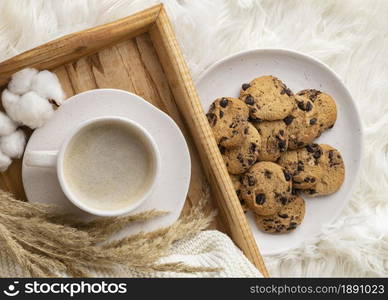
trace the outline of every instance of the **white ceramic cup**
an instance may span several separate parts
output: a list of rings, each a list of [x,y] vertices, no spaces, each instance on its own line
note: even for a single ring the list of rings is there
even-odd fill
[[[27,166],[35,167],[56,168],[56,171],[61,188],[68,199],[79,208],[91,214],[101,216],[117,216],[129,213],[141,205],[149,196],[152,192],[157,182],[159,175],[161,161],[158,148],[152,136],[141,126],[135,122],[126,118],[114,116],[105,116],[88,120],[77,126],[66,138],[58,151],[30,151],[25,153],[25,162]],[[149,185],[135,200],[130,202],[128,206],[115,210],[106,210],[98,209],[88,206],[82,200],[77,198],[67,183],[64,174],[64,159],[67,148],[73,138],[87,126],[98,123],[105,123],[108,122],[116,122],[129,127],[134,131],[142,138],[143,142],[148,149],[152,160],[152,172]]]

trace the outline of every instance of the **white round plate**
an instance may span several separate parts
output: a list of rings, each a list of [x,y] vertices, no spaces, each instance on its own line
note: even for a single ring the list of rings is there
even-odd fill
[[[334,128],[322,134],[316,142],[329,144],[340,150],[343,156],[346,170],[345,182],[339,191],[329,196],[314,198],[306,198],[306,213],[304,221],[298,229],[288,234],[278,235],[266,234],[257,229],[251,214],[246,214],[262,254],[266,255],[279,253],[297,247],[303,242],[319,234],[323,225],[333,222],[338,216],[351,196],[355,181],[359,170],[362,153],[362,130],[360,118],[355,104],[349,92],[337,75],[326,65],[309,56],[292,51],[280,49],[259,49],[238,53],[216,63],[205,72],[197,82],[197,86],[204,110],[208,111],[210,104],[217,98],[223,96],[238,97],[242,83],[250,82],[253,78],[265,75],[273,75],[279,78],[295,93],[303,89],[311,88],[320,90],[329,93],[336,100],[338,111],[338,117]]]
[[[89,119],[102,116],[120,116],[133,120],[145,128],[153,138],[158,146],[161,158],[161,168],[158,182],[151,196],[131,214],[137,213],[152,209],[168,211],[167,215],[143,222],[132,224],[121,233],[130,234],[142,231],[148,231],[171,224],[179,217],[185,201],[190,181],[191,169],[190,157],[186,141],[179,128],[169,116],[138,96],[125,91],[110,89],[100,89],[92,90],[78,94],[70,98],[61,105],[51,119],[42,127],[34,131],[26,147],[26,152],[40,150],[58,150],[65,137],[80,123]],[[94,217],[82,211],[71,203],[65,196],[60,187],[55,170],[46,168],[28,167],[23,160],[22,178],[28,201],[59,205],[63,207],[64,211],[72,213],[88,220]]]

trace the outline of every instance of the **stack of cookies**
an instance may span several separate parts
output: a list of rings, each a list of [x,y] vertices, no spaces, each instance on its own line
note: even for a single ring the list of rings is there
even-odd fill
[[[271,76],[262,76],[242,85],[239,98],[223,97],[215,100],[210,107],[207,117],[244,211],[251,210],[254,214],[257,225],[263,232],[276,233],[290,232],[303,222],[305,211],[305,201],[300,195],[318,196],[331,194],[338,190],[344,181],[344,164],[340,152],[329,145],[319,145],[312,142],[325,131],[333,127],[337,117],[336,103],[330,95],[313,89],[304,90],[295,94],[278,78]]]

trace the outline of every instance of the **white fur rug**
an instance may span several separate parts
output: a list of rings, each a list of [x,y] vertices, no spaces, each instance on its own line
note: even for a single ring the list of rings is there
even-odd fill
[[[388,276],[388,55],[388,0],[323,0],[319,1],[305,0],[165,0],[165,4],[175,25],[177,34],[194,77],[198,76],[204,69],[217,60],[237,51],[263,47],[275,47],[290,48],[307,53],[327,63],[341,76],[357,101],[366,130],[364,163],[357,189],[350,203],[337,221],[324,229],[320,237],[293,251],[265,259],[272,276]],[[57,0],[1,0],[0,5],[0,61],[64,34],[111,21],[123,17],[157,2],[150,0],[97,0],[91,1]]]

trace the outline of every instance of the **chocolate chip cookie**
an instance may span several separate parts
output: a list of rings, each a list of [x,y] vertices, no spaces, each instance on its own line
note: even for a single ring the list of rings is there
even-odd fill
[[[253,80],[248,84],[243,84],[240,94],[240,99],[246,103],[249,108],[250,116],[250,120],[254,122],[265,120],[273,121],[274,120],[280,120],[289,115],[293,108],[293,94],[289,88],[287,88],[285,84],[277,78],[272,76],[263,76]]]
[[[241,176],[239,175],[234,175],[230,174],[230,177],[232,181],[233,185],[233,186],[240,201],[240,203],[244,212],[246,212],[248,209],[244,199],[242,199],[241,194]]]
[[[262,215],[271,215],[277,213],[281,208],[284,205],[289,201],[291,194],[291,180],[286,178],[283,168],[272,162],[259,162],[254,165],[243,175],[242,179],[241,196],[246,202],[248,206],[255,214]]]
[[[295,97],[294,108],[290,115],[285,118],[283,122],[287,125],[287,129],[289,136],[289,141],[288,145],[289,149],[295,149],[300,148],[309,144],[313,142],[316,137],[320,134],[319,118],[318,111],[312,101],[303,97],[296,95]]]
[[[285,123],[280,120],[278,121],[266,121],[254,123],[254,125],[258,131],[261,137],[261,145],[258,157],[258,161],[275,161],[279,158],[281,154],[287,150],[288,146],[288,134]]]
[[[224,147],[233,147],[242,143],[245,138],[244,131],[247,127],[248,122],[247,121],[249,114],[249,108],[240,99],[228,97],[223,97],[215,100],[210,107],[209,111],[206,116],[207,116],[209,123],[212,128],[215,138],[218,144]]]
[[[319,134],[328,129],[333,127],[336,121],[337,117],[337,109],[335,101],[331,96],[326,93],[313,89],[306,89],[306,90],[299,91],[297,95],[307,100],[307,99],[313,102],[318,112],[318,116],[317,123],[319,127]]]
[[[319,179],[322,176],[321,163],[322,150],[319,144],[310,144],[303,148],[295,150],[289,151],[281,155],[278,161],[278,164],[285,168],[288,173],[292,176],[293,187],[297,189],[311,189],[315,187]]]
[[[343,160],[340,152],[336,149],[328,145],[322,144],[320,146],[322,153],[319,166],[320,168],[320,176],[317,181],[315,187],[314,187],[303,192],[307,194],[313,196],[318,196],[331,194],[337,191],[341,186],[344,180],[345,176],[345,169]]]
[[[232,174],[241,174],[248,170],[257,160],[258,155],[261,144],[261,138],[255,127],[251,124],[247,122],[247,126],[242,133],[245,138],[243,142],[239,145],[232,148],[227,148],[220,145],[219,148],[224,160],[229,173]]]
[[[280,211],[270,216],[263,216],[255,214],[255,221],[258,227],[263,231],[269,233],[284,233],[289,232],[296,229],[302,222],[304,218],[305,212],[305,202],[300,196],[296,196],[292,197],[288,203],[281,207]]]

